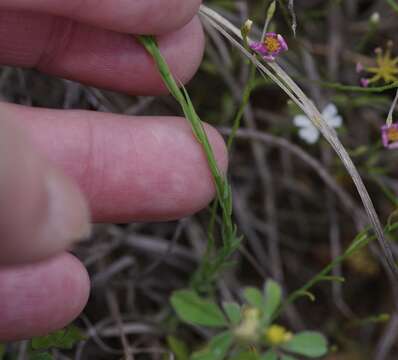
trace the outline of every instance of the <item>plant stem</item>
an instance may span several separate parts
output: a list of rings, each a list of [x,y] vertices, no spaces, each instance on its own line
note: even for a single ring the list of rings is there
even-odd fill
[[[218,273],[225,267],[228,262],[231,255],[236,251],[240,244],[241,240],[236,233],[236,226],[233,221],[232,216],[232,192],[226,176],[219,170],[212,147],[199,117],[196,112],[188,94],[184,86],[180,89],[159,49],[155,39],[150,36],[139,36],[138,39],[152,57],[163,80],[170,92],[180,105],[186,118],[189,122],[193,132],[197,140],[201,145],[206,156],[210,170],[214,180],[217,195],[214,213],[219,205],[222,215],[221,231],[222,241],[222,248],[215,251],[213,233],[209,236],[207,250],[203,257],[201,264],[193,276],[191,282],[191,286],[198,291],[210,291]]]

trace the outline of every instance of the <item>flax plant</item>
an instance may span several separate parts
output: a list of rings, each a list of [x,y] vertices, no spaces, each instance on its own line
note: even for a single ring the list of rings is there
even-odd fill
[[[320,112],[313,103],[302,90],[286,72],[280,67],[276,61],[266,61],[246,48],[240,30],[228,20],[223,17],[215,11],[202,4],[200,11],[202,18],[215,28],[250,60],[255,65],[262,76],[270,79],[275,82],[306,115],[329,143],[340,158],[351,177],[357,189],[371,224],[386,260],[389,268],[398,281],[398,270],[391,249],[390,245],[385,238],[382,226],[366,188],[359,174],[348,153],[340,141],[334,129],[329,126],[322,116]],[[254,42],[248,37],[249,45]]]
[[[232,218],[232,193],[226,175],[221,173],[219,169],[211,146],[201,121],[195,110],[193,105],[186,90],[183,86],[179,87],[159,49],[155,39],[150,36],[140,36],[138,39],[152,57],[165,84],[174,98],[178,101],[185,116],[188,121],[197,140],[201,145],[206,156],[216,189],[217,199],[217,204],[221,208],[222,218],[221,226],[222,244],[221,250],[217,252],[214,251],[213,238],[209,236],[207,249],[198,269],[193,276],[191,286],[196,290],[202,292],[207,292],[211,290],[211,286],[218,274],[228,262],[231,255],[238,249],[242,239],[237,234],[237,230]]]

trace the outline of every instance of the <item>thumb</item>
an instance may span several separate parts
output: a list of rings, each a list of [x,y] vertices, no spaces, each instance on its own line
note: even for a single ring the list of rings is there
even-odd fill
[[[23,130],[18,128],[8,119],[3,119],[0,112],[0,263],[15,263],[39,260],[57,253],[71,246],[73,242],[89,235],[90,230],[89,213],[87,205],[80,191],[76,185],[45,159],[33,145]]]

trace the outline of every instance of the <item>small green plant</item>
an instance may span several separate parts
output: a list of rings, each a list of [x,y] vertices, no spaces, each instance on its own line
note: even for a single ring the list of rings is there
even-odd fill
[[[31,346],[32,350],[37,351],[41,351],[51,349],[51,348],[64,349],[68,350],[73,348],[77,342],[87,339],[82,333],[78,327],[72,325],[66,328],[52,333],[46,336],[33,338],[31,341]]]
[[[295,359],[295,355],[304,356],[308,358],[318,358],[326,354],[328,350],[327,341],[323,335],[317,332],[307,331],[294,334],[274,322],[274,318],[282,303],[282,292],[280,286],[272,280],[267,280],[263,292],[253,287],[246,288],[243,293],[245,302],[242,306],[235,302],[222,303],[222,309],[214,302],[201,297],[191,290],[183,290],[175,292],[171,299],[172,304],[180,319],[185,323],[193,325],[217,329],[220,333],[213,337],[204,348],[184,358],[194,360],[219,360],[228,359],[235,360],[242,359],[265,360],[280,359],[284,360]]]
[[[187,324],[217,329],[220,333],[210,340],[203,349],[188,356],[187,346],[179,340],[173,338],[174,342],[169,342],[169,346],[179,360],[221,360],[225,359],[238,360],[290,360],[295,359],[294,355],[300,355],[309,358],[319,358],[327,353],[327,342],[324,336],[318,332],[308,331],[293,334],[280,325],[275,323],[286,306],[305,296],[314,302],[315,296],[309,291],[318,283],[326,281],[344,281],[344,278],[338,278],[329,275],[333,268],[363,249],[372,241],[376,239],[375,235],[370,234],[368,228],[357,235],[342,255],[336,258],[315,276],[300,288],[293,292],[282,301],[282,292],[280,286],[270,279],[266,282],[263,292],[253,287],[246,288],[243,293],[246,304],[240,305],[234,302],[222,304],[222,310],[214,301],[200,297],[194,290],[181,290],[174,292],[171,301],[173,307],[181,321]],[[362,326],[369,322],[379,322],[388,320],[388,316],[383,315],[363,320],[357,319],[354,324]],[[398,229],[398,222],[386,226],[384,230],[385,234],[392,234]],[[181,349],[184,349],[184,357],[178,357],[176,353],[181,353]]]
[[[87,339],[82,333],[80,329],[73,325],[71,325],[66,328],[41,337],[36,337],[30,340],[28,346],[28,360],[51,360],[54,358],[51,354],[51,349],[68,350],[73,349],[76,344],[81,341]],[[6,354],[6,350],[5,345],[0,344],[0,360],[3,360]]]

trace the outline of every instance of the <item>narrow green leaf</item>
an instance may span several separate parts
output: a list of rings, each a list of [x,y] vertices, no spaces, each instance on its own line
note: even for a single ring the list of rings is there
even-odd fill
[[[326,338],[321,334],[317,332],[305,331],[293,336],[291,340],[281,346],[283,349],[293,353],[303,355],[312,358],[320,357],[326,354],[328,350],[328,346]]]
[[[186,344],[182,341],[172,336],[168,336],[167,339],[168,346],[175,356],[175,360],[189,360],[189,350]]]
[[[280,305],[282,296],[282,292],[281,288],[278,283],[272,280],[267,280],[264,291],[265,291],[265,313],[271,318]]]
[[[345,278],[340,276],[329,276],[328,275],[320,277],[320,281],[329,281],[334,282],[332,281],[343,283],[345,282]]]
[[[368,233],[368,228],[357,234],[357,235],[347,249],[345,250],[344,255],[349,256],[355,252],[359,250],[368,244],[369,240]]]
[[[238,325],[241,321],[241,310],[240,305],[234,302],[224,302],[223,304],[223,308],[228,318],[233,325]]]
[[[171,300],[173,307],[181,319],[185,322],[196,325],[215,327],[220,327],[227,326],[228,322],[219,307],[213,302],[200,298],[194,291],[188,290],[181,290],[173,293]]]
[[[43,352],[39,353],[36,353],[29,356],[29,360],[52,360],[53,358],[51,354],[47,352],[43,353]]]
[[[369,229],[367,228],[358,234],[343,254],[337,257],[325,267],[315,276],[311,279],[299,289],[290,294],[284,304],[284,308],[298,299],[301,295],[303,291],[307,291],[320,281],[321,281],[322,277],[330,273],[334,267],[341,263],[356,252],[360,250],[372,241],[376,239],[376,235],[368,235]],[[387,234],[391,234],[395,232],[398,227],[398,223],[393,225],[389,225],[385,227],[384,232]],[[281,307],[276,315],[277,315],[281,312],[282,308]]]
[[[245,288],[244,293],[243,295],[245,299],[249,304],[262,310],[264,309],[264,301],[263,294],[257,288],[251,287],[247,287],[249,288]]]
[[[398,12],[398,3],[397,5],[396,1],[392,0],[386,0],[387,3],[397,12]]]
[[[369,324],[374,324],[386,322],[390,320],[390,315],[385,313],[384,313],[377,315],[368,317],[363,319],[356,319],[347,324],[347,327],[351,328],[354,327],[360,327],[365,326]]]
[[[270,350],[268,351],[261,356],[260,360],[276,360],[278,359],[278,355],[272,350]]]
[[[223,360],[227,354],[233,340],[233,335],[229,332],[225,332],[220,334],[213,338],[205,349],[201,351],[197,352],[192,355],[191,360]]]
[[[208,291],[212,286],[217,276],[224,268],[224,266],[236,249],[235,244],[237,239],[236,232],[236,225],[234,225],[232,215],[232,200],[231,191],[227,179],[219,169],[212,148],[205,131],[186,90],[183,86],[179,88],[176,81],[173,76],[166,61],[162,55],[157,45],[156,39],[151,36],[138,36],[137,38],[152,57],[163,80],[170,92],[180,105],[185,116],[191,126],[193,133],[202,147],[206,156],[210,170],[212,174],[216,188],[217,202],[222,210],[222,215],[221,230],[223,247],[220,250],[215,252],[215,260],[210,257],[209,245],[201,266],[193,275],[192,280],[192,285],[195,290],[201,290]]]
[[[310,301],[314,302],[316,299],[315,295],[312,293],[308,291],[303,290],[299,290],[296,292],[296,296],[299,297],[307,297],[311,300]]]

